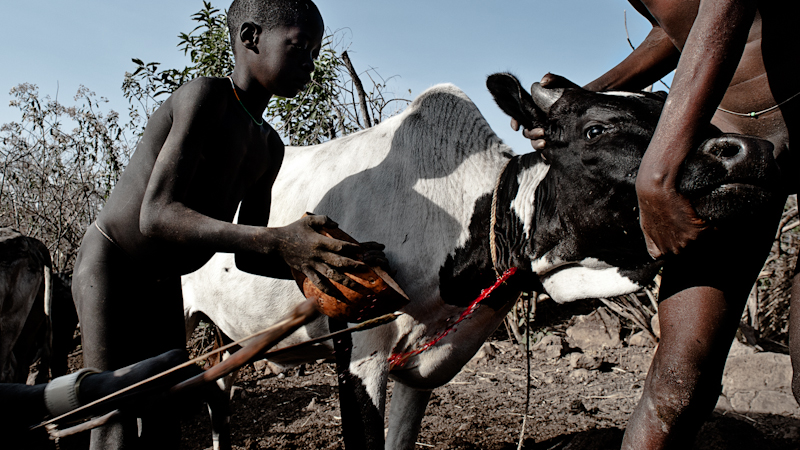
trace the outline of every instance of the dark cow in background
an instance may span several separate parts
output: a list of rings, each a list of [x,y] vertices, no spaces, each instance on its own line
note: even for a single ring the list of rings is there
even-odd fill
[[[28,369],[38,355],[42,358],[43,363],[35,382],[46,382],[49,374],[48,368],[52,342],[50,319],[52,283],[51,278],[52,263],[47,247],[36,239],[24,236],[12,228],[0,228],[0,383],[26,383],[28,376]]]
[[[353,335],[348,378],[355,384],[367,429],[362,435],[368,448],[382,448],[387,377],[395,379],[386,449],[412,449],[431,391],[456,375],[503,319],[522,290],[543,288],[557,303],[634,292],[650,282],[659,265],[648,256],[639,226],[634,183],[637,170],[663,106],[663,97],[652,94],[600,94],[577,89],[544,89],[535,83],[530,96],[511,75],[499,74],[489,77],[488,85],[501,108],[528,127],[547,127],[550,138],[546,150],[517,156],[496,136],[470,99],[453,85],[438,85],[421,94],[404,112],[368,130],[316,146],[287,149],[283,167],[274,186],[270,226],[280,226],[298,219],[306,211],[328,215],[357,240],[383,242],[396,279],[412,300],[400,318],[388,325]],[[219,254],[200,270],[183,278],[186,318],[202,311],[229,337],[239,339],[279,321],[303,298],[294,282],[257,277],[237,270],[233,255]],[[769,201],[768,172],[774,169],[769,145],[749,138],[711,135],[687,162],[680,189],[708,220],[724,220]],[[329,330],[327,320],[320,318],[283,342],[284,346],[321,335]],[[330,355],[329,345],[281,358],[276,363],[311,361]],[[471,302],[492,286],[498,287],[466,319],[459,323]]]
[[[69,355],[80,343],[80,338],[76,333],[78,325],[78,317],[71,290],[71,272],[54,272],[52,278],[52,303],[50,316],[52,328],[52,348],[50,360],[50,371],[52,378],[64,375],[69,372],[68,361]]]

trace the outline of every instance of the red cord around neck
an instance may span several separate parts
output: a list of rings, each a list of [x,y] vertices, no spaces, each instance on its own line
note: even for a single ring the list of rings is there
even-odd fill
[[[404,366],[410,358],[423,352],[435,345],[451,332],[461,322],[470,316],[477,310],[479,303],[485,299],[495,290],[507,281],[510,277],[516,273],[517,268],[512,267],[499,276],[494,284],[490,287],[481,291],[481,293],[461,314],[457,320],[431,340],[426,343],[417,349],[408,352],[392,354],[388,359],[390,366],[390,370],[396,368]]]

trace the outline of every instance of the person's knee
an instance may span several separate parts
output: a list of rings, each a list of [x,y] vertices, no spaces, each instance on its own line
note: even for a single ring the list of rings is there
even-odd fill
[[[647,387],[653,412],[666,427],[673,427],[677,422],[693,417],[709,413],[716,403],[721,391],[720,381],[714,377],[703,376],[700,370],[694,368],[689,364],[678,364],[671,367],[654,367],[648,379]]]

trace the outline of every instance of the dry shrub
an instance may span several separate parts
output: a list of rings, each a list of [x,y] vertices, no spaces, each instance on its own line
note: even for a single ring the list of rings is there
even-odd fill
[[[793,195],[788,199],[772,250],[750,295],[742,320],[745,335],[756,343],[777,345],[786,348],[788,344],[788,324],[791,287],[800,239],[800,217],[798,213],[797,197]]]

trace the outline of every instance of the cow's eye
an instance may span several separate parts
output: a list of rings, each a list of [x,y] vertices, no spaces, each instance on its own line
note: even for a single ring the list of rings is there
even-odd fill
[[[606,129],[603,125],[594,125],[589,127],[585,131],[585,138],[588,140],[592,140],[596,138],[605,133]]]

